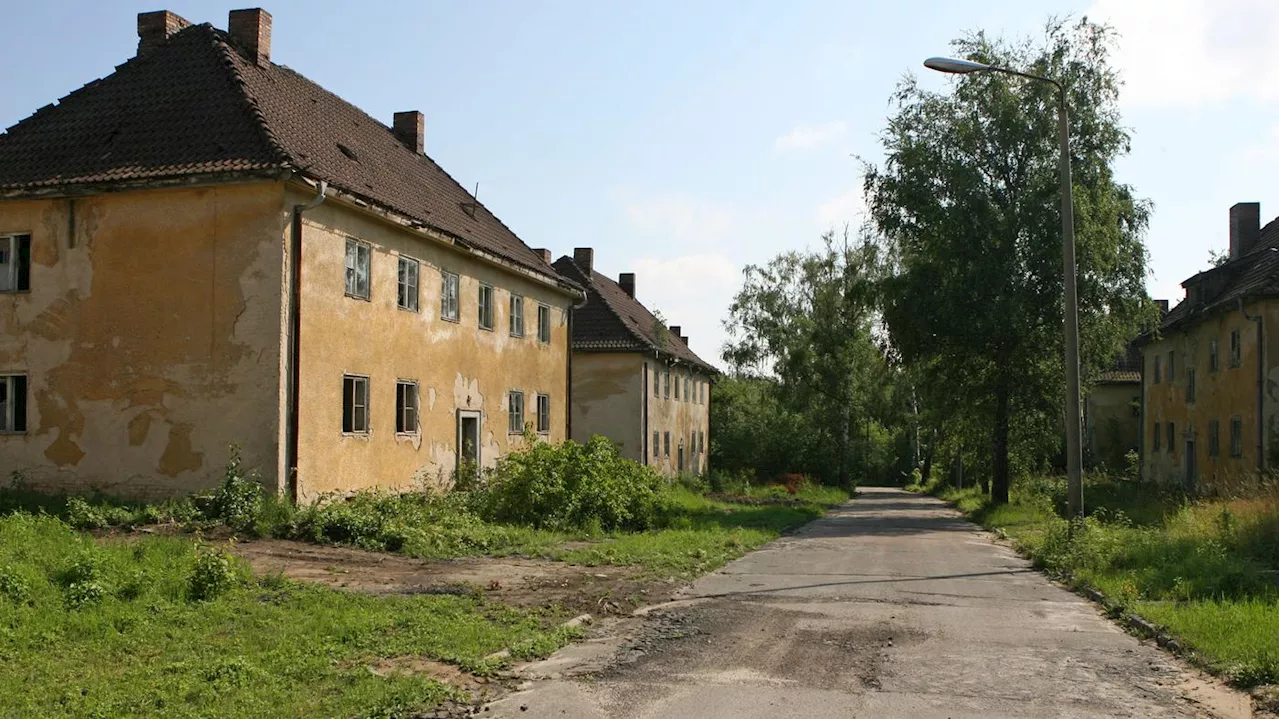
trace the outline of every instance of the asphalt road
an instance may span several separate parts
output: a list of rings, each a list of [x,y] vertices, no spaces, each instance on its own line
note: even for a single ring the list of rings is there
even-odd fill
[[[1122,632],[1089,602],[1047,580],[1022,559],[937,500],[891,489],[863,488],[855,500],[798,532],[760,549],[695,582],[683,595],[690,601],[653,614],[667,638],[639,642],[639,650],[610,644],[610,659],[584,675],[566,678],[558,671],[489,706],[484,717],[709,717],[1144,717],[1249,716],[1245,698],[1200,680],[1175,658]],[[571,675],[573,660],[551,661]]]

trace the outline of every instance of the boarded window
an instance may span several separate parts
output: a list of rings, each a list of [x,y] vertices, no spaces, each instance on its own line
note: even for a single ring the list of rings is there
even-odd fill
[[[23,375],[0,375],[0,433],[21,433],[26,431],[27,425],[27,377]]]
[[[523,432],[524,428],[524,396],[522,391],[509,391],[508,398],[509,428],[509,433],[518,434]]]
[[[417,433],[419,429],[418,410],[418,386],[416,382],[402,380],[397,382],[396,391],[396,433]]]
[[[351,375],[344,375],[343,382],[343,420],[342,432],[347,433],[367,433],[369,429],[369,416],[368,412],[369,396],[368,390],[369,382],[367,377]]]
[[[549,433],[550,429],[550,399],[549,395],[543,394],[539,394],[536,399],[537,405],[537,431],[540,433]]]
[[[369,300],[370,294],[370,273],[371,251],[369,245],[354,239],[348,238],[346,242],[345,283],[345,294],[354,298]]]
[[[28,291],[30,287],[31,249],[31,238],[29,234],[11,234],[9,235],[0,235],[0,292],[13,292]]]
[[[446,320],[457,322],[459,318],[459,276],[451,273],[442,273],[441,302],[441,317]]]
[[[416,259],[400,256],[398,263],[397,292],[397,304],[399,308],[417,312],[419,307],[419,263]]]
[[[549,306],[543,305],[539,305],[537,310],[538,332],[538,341],[545,344],[550,343],[551,339],[551,310]]]

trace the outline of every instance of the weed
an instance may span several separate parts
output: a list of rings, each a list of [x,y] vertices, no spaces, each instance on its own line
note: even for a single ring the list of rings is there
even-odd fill
[[[189,596],[196,601],[207,601],[227,593],[238,583],[239,577],[234,560],[230,554],[225,551],[200,545],[196,545],[195,558],[189,581]]]

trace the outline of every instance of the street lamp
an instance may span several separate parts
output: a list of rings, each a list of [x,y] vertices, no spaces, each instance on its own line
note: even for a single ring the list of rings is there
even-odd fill
[[[1060,186],[1063,241],[1065,346],[1067,459],[1068,483],[1068,514],[1072,518],[1083,515],[1079,346],[1073,206],[1069,154],[1069,136],[1066,91],[1064,84],[1049,78],[991,65],[953,58],[933,57],[923,62],[926,67],[943,73],[966,74],[974,72],[997,72],[1050,83],[1058,89],[1058,110],[1060,153]]]

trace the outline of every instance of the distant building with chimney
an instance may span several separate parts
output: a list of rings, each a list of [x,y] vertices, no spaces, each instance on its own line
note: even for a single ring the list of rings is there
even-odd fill
[[[572,314],[570,438],[584,442],[597,433],[617,443],[623,455],[668,475],[684,472],[702,475],[706,470],[712,380],[716,374],[715,368],[692,352],[680,326],[667,326],[636,299],[636,275],[622,272],[616,282],[595,270],[593,249],[576,247],[573,257],[562,257],[553,264],[564,277],[587,289],[587,301]]]

